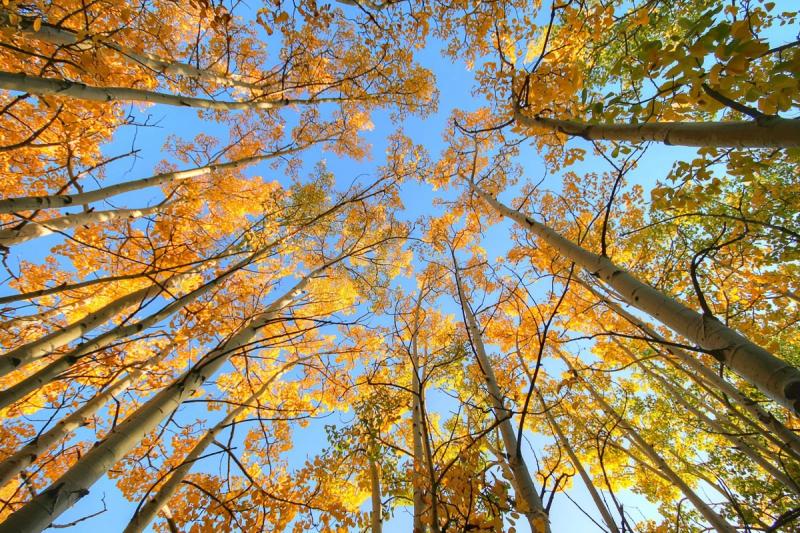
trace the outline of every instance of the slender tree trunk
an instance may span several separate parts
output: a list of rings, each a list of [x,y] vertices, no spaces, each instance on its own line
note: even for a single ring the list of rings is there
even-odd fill
[[[185,263],[164,268],[156,268],[135,273],[95,278],[73,283],[63,283],[56,286],[40,289],[14,295],[0,297],[0,305],[25,300],[31,300],[42,297],[61,293],[80,290],[95,285],[136,279],[145,277],[152,278],[165,273],[176,274],[178,270],[188,267],[197,267],[205,265],[209,262],[218,260],[222,258],[240,254],[231,253],[229,254],[222,253],[213,258],[205,259],[201,259],[189,263]],[[37,316],[31,318],[38,318],[38,314]],[[61,308],[56,309],[58,312]]]
[[[159,212],[163,206],[155,206],[150,208],[140,209],[120,209],[104,211],[97,211],[68,215],[43,221],[30,221],[18,229],[8,229],[0,230],[0,247],[8,247],[48,235],[57,232],[62,232],[80,226],[122,219],[133,219]]]
[[[672,346],[649,325],[636,317],[617,304],[600,293],[589,284],[578,279],[579,283],[589,291],[615,313],[637,327],[656,342],[661,343],[666,350],[695,372],[705,381],[742,407],[751,417],[763,424],[771,433],[777,437],[783,448],[790,452],[796,459],[800,459],[800,438],[774,416],[765,410],[756,402],[730,383],[721,377],[692,355],[677,347]]]
[[[32,325],[41,325],[46,324],[54,318],[62,314],[75,307],[78,302],[70,302],[69,304],[44,310],[33,315],[16,316],[0,323],[0,329],[5,330],[13,328],[26,328]]]
[[[372,449],[368,456],[371,490],[371,533],[382,533],[382,501],[379,466],[374,455],[374,444]]]
[[[421,437],[425,458],[424,462],[430,482],[429,487],[429,493],[431,502],[430,507],[430,529],[432,533],[441,533],[441,529],[439,521],[438,484],[434,464],[434,455],[432,450],[430,433],[428,427],[428,420],[426,411],[425,396],[425,388],[420,384],[419,404],[420,412]]]
[[[44,78],[20,73],[0,72],[0,88],[10,90],[45,96],[49,95],[62,96],[83,100],[103,102],[136,102],[227,111],[260,109],[264,110],[280,108],[292,105],[315,105],[323,103],[342,102],[346,98],[332,97],[320,97],[308,99],[289,99],[253,101],[224,101],[122,87],[97,87],[78,82],[57,78]]]
[[[10,27],[25,33],[28,37],[59,46],[73,46],[80,50],[89,50],[99,43],[140,64],[157,73],[167,75],[179,75],[193,80],[210,82],[225,86],[244,88],[258,91],[263,89],[263,84],[246,82],[240,76],[233,74],[228,75],[216,74],[208,69],[200,69],[189,64],[162,58],[152,54],[139,52],[98,35],[79,40],[77,34],[67,29],[43,23],[37,32],[34,28],[35,17],[16,14],[20,21],[15,25],[10,23],[8,10],[2,9],[0,13],[0,25]]]
[[[164,290],[175,286],[194,272],[174,275],[163,283],[156,283],[120,297],[94,312],[77,321],[56,330],[36,340],[15,348],[0,357],[0,376],[3,376],[40,358],[51,353],[101,326],[126,309],[158,295]]]
[[[181,464],[171,471],[166,481],[162,484],[157,493],[138,508],[126,527],[123,533],[138,533],[144,530],[152,521],[160,510],[164,509],[181,484],[182,480],[186,477],[196,461],[200,459],[219,434],[256,403],[259,398],[264,395],[275,380],[285,372],[300,362],[309,359],[314,356],[308,356],[285,364],[266,381],[249,398],[233,409],[218,423],[201,437],[184,459]]]
[[[499,427],[510,467],[514,474],[518,503],[524,503],[524,509],[519,509],[528,519],[532,532],[537,533],[550,533],[549,518],[533,482],[529,470],[519,449],[516,434],[511,424],[512,412],[505,407],[502,396],[484,346],[482,340],[481,332],[464,293],[457,262],[453,253],[453,261],[458,295],[465,318],[466,326],[479,364],[484,375],[491,400],[493,412],[499,423]]]
[[[589,382],[581,377],[574,368],[568,358],[557,350],[559,356],[584,386],[590,394],[606,413],[616,421],[629,440],[642,450],[670,482],[674,484],[695,507],[706,520],[720,533],[736,533],[736,528],[732,526],[695,493],[681,477],[669,467],[667,463],[649,443],[621,416],[613,408],[596,390]]]
[[[66,354],[30,376],[0,393],[0,409],[7,407],[19,399],[52,381],[86,356],[108,346],[113,342],[141,332],[167,318],[222,284],[228,278],[240,270],[250,265],[269,250],[284,240],[280,238],[243,259],[212,280],[176,299],[152,314],[136,322],[117,326],[93,339],[78,345]]]
[[[766,459],[743,439],[733,434],[718,421],[709,417],[690,402],[686,397],[686,391],[681,390],[652,370],[647,363],[638,359],[629,349],[616,339],[613,339],[618,347],[648,376],[662,386],[676,402],[680,404],[696,418],[715,432],[729,441],[733,447],[738,449],[788,490],[800,495],[800,490],[796,482]]]
[[[48,488],[36,496],[20,509],[8,516],[0,526],[0,533],[18,533],[22,531],[38,532],[48,527],[52,521],[81,498],[88,494],[90,487],[116,463],[129,453],[146,434],[156,428],[167,415],[176,409],[225,363],[234,352],[252,341],[259,329],[274,319],[305,287],[311,278],[319,274],[329,263],[307,275],[286,293],[273,302],[265,311],[252,319],[218,347],[205,355],[199,362],[182,376],[155,396],[113,429],[109,434]]]
[[[279,150],[272,153],[243,158],[228,162],[211,164],[180,171],[160,173],[149,177],[115,184],[92,191],[73,194],[64,194],[11,198],[0,200],[0,213],[5,213],[52,208],[59,208],[77,205],[84,205],[103,200],[123,193],[140,190],[151,187],[208,175],[221,171],[238,169],[259,162],[296,153],[306,146],[296,148]]]
[[[51,447],[87,423],[92,416],[110,400],[128,388],[131,384],[136,382],[146,370],[147,367],[157,362],[168,354],[171,348],[162,351],[155,356],[142,363],[139,367],[131,371],[108,387],[101,391],[71,414],[63,418],[49,430],[43,433],[17,451],[17,452],[0,462],[0,487],[2,487],[21,471],[34,463],[37,458]]]
[[[160,510],[165,519],[167,523],[170,533],[181,533],[175,522],[170,508],[166,505]]]
[[[420,368],[418,346],[418,337],[420,325],[420,311],[422,300],[423,292],[421,288],[415,309],[414,329],[411,340],[411,359],[412,413],[413,470],[414,474],[412,480],[413,502],[413,533],[423,533],[422,517],[424,510],[422,479],[424,468],[423,448],[422,444],[421,409],[420,401],[421,397]]]
[[[627,303],[652,316],[681,335],[702,347],[750,383],[757,387],[766,395],[796,414],[800,414],[800,370],[780,359],[714,318],[700,314],[639,280],[606,257],[595,254],[577,245],[546,226],[502,204],[472,183],[469,183],[472,189],[500,214],[513,220],[537,236],[564,256],[585,269],[619,293]]]
[[[571,445],[561,429],[559,424],[549,410],[553,408],[548,408],[545,403],[541,393],[537,390],[538,397],[549,423],[552,428],[559,443],[564,447],[573,466],[580,476],[583,482],[590,494],[594,503],[611,533],[619,533],[619,530],[609,510],[594,484],[589,476]]]
[[[606,140],[636,143],[649,142],[657,142],[669,145],[708,147],[761,148],[790,148],[800,146],[800,120],[772,117],[756,120],[721,122],[658,122],[634,124],[591,124],[583,122],[542,117],[529,117],[516,110],[514,117],[517,123],[527,127],[544,129],[590,140]]]

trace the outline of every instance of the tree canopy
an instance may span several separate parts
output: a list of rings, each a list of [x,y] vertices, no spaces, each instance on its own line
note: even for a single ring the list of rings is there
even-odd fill
[[[604,532],[788,532],[800,529],[800,12],[795,2],[776,0],[327,0],[244,2],[237,0],[4,0],[0,10],[0,255],[4,279],[0,308],[0,533],[38,532],[50,528],[183,532],[229,531]]]

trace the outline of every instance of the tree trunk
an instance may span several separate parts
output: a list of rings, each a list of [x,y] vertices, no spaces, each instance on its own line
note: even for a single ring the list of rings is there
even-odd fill
[[[154,277],[160,274],[168,273],[175,274],[177,270],[187,267],[195,267],[206,264],[211,261],[223,258],[225,254],[218,254],[215,258],[205,259],[201,259],[189,263],[185,263],[164,268],[156,268],[135,273],[95,278],[73,283],[63,283],[56,286],[35,290],[8,296],[0,297],[0,305],[25,300],[30,300],[63,292],[75,291],[95,285],[135,279],[146,277]]]
[[[500,214],[513,220],[537,236],[564,256],[585,269],[619,293],[627,303],[650,315],[686,338],[699,345],[769,397],[795,413],[800,415],[800,370],[781,360],[714,318],[700,314],[642,282],[607,258],[593,253],[568,240],[550,228],[502,204],[472,183],[471,188]]]
[[[591,285],[579,279],[577,281],[615,313],[637,327],[649,337],[661,344],[670,353],[692,369],[704,380],[743,408],[748,414],[761,423],[772,432],[787,451],[791,453],[796,459],[800,460],[800,438],[791,430],[770,413],[763,409],[760,405],[687,352],[677,347],[671,345],[650,326],[595,290]]]
[[[581,377],[574,368],[568,358],[559,351],[556,352],[590,394],[606,413],[614,419],[630,441],[643,451],[664,475],[664,477],[674,484],[714,528],[720,533],[736,533],[736,528],[732,526],[696,494],[683,480],[677,473],[672,470],[666,462],[650,444],[624,419],[612,407],[596,390],[589,382]]]
[[[658,383],[667,390],[670,396],[700,421],[716,433],[729,441],[733,447],[738,449],[788,490],[800,495],[800,490],[796,482],[766,459],[741,438],[732,434],[730,430],[723,426],[720,422],[709,417],[687,400],[685,391],[680,390],[650,368],[648,364],[640,360],[626,347],[615,338],[616,345],[625,352],[629,359],[637,364],[645,374]]]
[[[226,111],[282,108],[291,105],[316,105],[322,103],[341,102],[347,98],[331,97],[320,97],[308,99],[288,99],[257,101],[223,101],[122,87],[97,87],[78,82],[57,78],[45,78],[19,73],[0,72],[0,88],[8,90],[24,92],[29,94],[63,96],[78,99],[102,102],[135,102]]]
[[[422,518],[424,510],[424,503],[422,485],[422,477],[424,470],[424,462],[422,441],[421,412],[421,406],[420,402],[421,394],[419,353],[418,351],[419,317],[423,293],[421,289],[416,303],[414,325],[411,341],[411,359],[412,415],[413,468],[412,486],[413,496],[413,533],[424,533]]]
[[[309,359],[314,356],[308,356],[285,364],[266,381],[246,400],[234,408],[218,423],[204,434],[185,457],[181,464],[173,469],[156,494],[143,505],[138,508],[126,527],[123,533],[138,533],[144,530],[152,521],[160,510],[167,506],[168,502],[175,493],[183,480],[197,461],[202,457],[205,451],[215,440],[218,434],[233,423],[262,396],[279,376],[300,362]]]
[[[59,46],[72,46],[80,50],[89,50],[99,43],[140,64],[157,73],[165,75],[179,75],[197,81],[205,81],[215,83],[224,86],[236,87],[254,90],[263,90],[263,84],[246,82],[241,77],[234,74],[226,75],[216,74],[208,69],[200,69],[189,64],[163,58],[147,53],[137,52],[131,48],[116,43],[99,35],[95,35],[80,41],[76,33],[64,28],[43,23],[37,32],[34,28],[35,17],[16,14],[20,21],[16,26],[10,23],[8,10],[2,9],[0,13],[0,25],[13,28],[18,31],[25,33],[27,37]]]
[[[50,208],[59,208],[78,205],[85,205],[124,193],[211,174],[215,172],[238,169],[257,162],[271,159],[295,153],[306,147],[280,150],[273,153],[242,158],[224,163],[216,163],[181,171],[160,173],[149,177],[111,185],[92,191],[73,194],[64,194],[11,198],[0,200],[0,213],[7,213]]]
[[[538,397],[549,423],[552,428],[559,443],[563,446],[567,453],[573,466],[580,476],[583,482],[590,494],[594,503],[611,533],[619,533],[619,530],[609,510],[575,452],[568,440],[562,431],[559,424],[551,413],[549,408],[545,405],[544,399],[539,391],[537,390]]]
[[[80,344],[66,354],[30,376],[0,393],[0,409],[4,408],[28,394],[50,382],[79,361],[84,357],[101,349],[116,341],[141,332],[167,318],[204,295],[238,271],[250,265],[265,253],[284,240],[280,238],[275,241],[263,247],[251,255],[240,261],[212,280],[176,299],[152,314],[136,322],[117,326],[93,339]]]
[[[606,140],[636,143],[655,142],[672,145],[707,147],[759,148],[790,148],[800,146],[800,120],[775,117],[767,117],[757,120],[722,122],[658,122],[634,124],[591,124],[583,122],[540,117],[529,117],[516,110],[515,115],[516,122],[527,127],[544,129],[590,140]]]
[[[71,414],[63,418],[50,429],[37,437],[0,463],[0,487],[2,487],[20,472],[35,462],[38,457],[52,446],[75,431],[80,427],[111,399],[122,392],[139,379],[147,367],[157,362],[168,354],[170,350],[166,349],[142,363],[138,368],[127,373],[125,377],[121,378],[107,388],[101,391]]]
[[[199,362],[182,376],[147,402],[113,430],[47,489],[40,493],[20,509],[8,516],[0,526],[0,533],[18,533],[22,531],[41,531],[49,526],[52,521],[81,498],[87,495],[91,486],[117,462],[133,449],[146,434],[156,428],[167,415],[175,410],[226,362],[234,352],[252,341],[259,329],[274,319],[304,288],[312,277],[318,275],[328,264],[308,274],[291,289],[275,301],[262,313],[252,319],[218,347],[205,355]]]
[[[371,533],[382,533],[382,502],[380,478],[380,474],[379,467],[371,451],[368,458],[371,488]]]
[[[162,206],[155,206],[150,208],[140,209],[120,209],[104,211],[96,211],[62,216],[43,221],[29,221],[19,229],[6,229],[0,230],[0,247],[8,247],[48,235],[57,232],[62,232],[80,226],[127,218],[133,219],[159,212]]]
[[[512,412],[505,407],[502,396],[484,346],[482,340],[481,332],[464,293],[457,262],[453,252],[453,261],[458,295],[465,318],[465,323],[480,367],[484,375],[491,400],[492,409],[497,420],[507,456],[509,465],[514,475],[517,502],[525,504],[519,509],[527,518],[533,533],[550,533],[549,519],[546,511],[535,487],[529,471],[519,448],[516,434],[511,424]]]
[[[177,285],[193,272],[173,276],[162,283],[156,283],[120,297],[94,312],[77,321],[56,330],[36,340],[11,350],[0,358],[0,376],[3,376],[41,357],[49,354],[101,326],[126,309],[158,295],[164,290]]]

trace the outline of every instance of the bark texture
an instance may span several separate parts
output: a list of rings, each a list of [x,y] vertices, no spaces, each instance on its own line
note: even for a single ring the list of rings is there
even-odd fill
[[[519,509],[527,518],[533,533],[550,533],[549,518],[533,482],[528,468],[519,450],[517,436],[511,424],[512,412],[505,407],[502,395],[483,344],[480,329],[465,296],[455,257],[453,257],[457,289],[460,302],[465,318],[466,324],[477,359],[484,375],[493,411],[498,423],[509,466],[513,473],[518,504],[524,501],[524,508]]]
[[[88,494],[91,486],[117,462],[133,449],[146,434],[156,428],[167,415],[176,409],[225,363],[234,352],[251,341],[262,327],[269,322],[300,293],[312,277],[319,273],[320,269],[309,274],[226,341],[203,357],[197,364],[169,386],[160,392],[112,430],[108,435],[49,487],[7,518],[0,526],[0,533],[38,532],[48,527],[53,520],[80,499]]]
[[[138,209],[121,209],[102,211],[95,211],[62,216],[43,221],[29,221],[19,229],[8,229],[0,230],[0,247],[9,247],[57,232],[63,232],[82,225],[94,224],[123,219],[133,219],[159,212],[162,206],[155,206],[150,208]]]
[[[715,356],[719,360],[766,395],[796,414],[800,414],[800,370],[780,359],[714,318],[699,313],[641,281],[606,257],[591,252],[567,239],[547,226],[501,203],[471,182],[472,189],[498,213],[513,220],[598,279],[612,288],[630,305],[646,313]]]
[[[766,117],[761,120],[721,122],[659,122],[635,124],[591,124],[583,122],[542,117],[529,117],[517,111],[514,119],[523,126],[541,128],[590,140],[608,140],[638,143],[651,141],[671,145],[706,147],[761,148],[790,148],[800,146],[800,120],[775,117]]]

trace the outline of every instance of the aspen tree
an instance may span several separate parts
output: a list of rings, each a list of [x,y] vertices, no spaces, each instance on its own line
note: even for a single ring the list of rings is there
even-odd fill
[[[60,233],[81,226],[125,219],[131,220],[162,212],[163,206],[155,206],[150,208],[138,209],[121,209],[101,211],[94,211],[59,217],[43,221],[28,221],[20,229],[12,229],[0,230],[0,245],[6,248],[54,233]]]
[[[590,383],[581,378],[581,384],[590,394],[594,400],[598,402],[606,413],[618,422],[625,435],[656,465],[657,470],[673,483],[686,497],[712,526],[720,533],[734,533],[736,528],[732,526],[691,489],[687,483],[676,473],[653,447],[639,434],[637,430],[621,417]],[[569,368],[573,375],[578,376],[577,372],[564,354],[557,352],[560,358]]]
[[[14,370],[22,367],[35,360],[51,353],[101,326],[129,307],[139,304],[158,295],[163,291],[168,291],[183,282],[189,276],[194,275],[194,270],[184,274],[177,274],[160,283],[155,283],[116,299],[99,309],[76,321],[38,339],[13,349],[3,355],[0,359],[0,375],[4,375]]]
[[[773,415],[764,409],[756,402],[684,350],[668,342],[650,326],[626,310],[619,304],[602,295],[588,283],[578,279],[579,283],[588,290],[615,313],[637,327],[649,337],[662,345],[666,351],[673,355],[695,372],[697,376],[735,402],[749,414],[753,419],[748,421],[753,424],[752,420],[756,420],[765,425],[768,430],[776,436],[783,447],[792,453],[796,459],[800,459],[800,438]]]
[[[44,529],[58,516],[89,492],[91,486],[128,452],[133,448],[144,435],[153,429],[173,410],[177,408],[223,365],[236,351],[251,341],[263,326],[274,319],[287,306],[293,301],[315,275],[319,275],[329,264],[312,271],[306,275],[288,291],[274,300],[266,310],[252,319],[227,340],[208,353],[180,378],[164,389],[111,431],[105,438],[45,491],[38,495],[23,507],[9,516],[0,525],[0,532],[39,531]]]
[[[800,495],[800,489],[795,481],[790,478],[787,474],[773,464],[743,439],[732,433],[730,428],[726,428],[717,420],[710,418],[688,400],[685,391],[680,390],[652,370],[647,363],[639,359],[615,338],[614,340],[616,345],[648,376],[667,390],[672,398],[705,425],[716,433],[721,435],[788,490]]]
[[[519,500],[524,503],[523,513],[527,518],[533,531],[537,533],[548,533],[550,529],[549,520],[538,493],[533,484],[532,478],[517,443],[517,436],[511,424],[512,413],[504,404],[503,398],[483,344],[481,332],[467,300],[462,283],[458,264],[455,257],[455,252],[451,250],[455,277],[459,301],[465,317],[465,324],[479,364],[489,390],[490,400],[494,414],[498,422],[508,462],[513,474]]]
[[[215,163],[186,170],[161,173],[148,177],[107,186],[93,191],[71,194],[65,194],[12,198],[0,199],[0,213],[9,213],[30,210],[52,208],[60,208],[78,205],[85,205],[103,200],[124,193],[209,175],[216,172],[239,169],[255,163],[294,154],[304,149],[305,147],[280,149],[270,153],[246,157],[223,163]]]
[[[521,213],[504,205],[470,181],[470,188],[499,214],[512,220],[535,235],[619,293],[627,303],[650,315],[711,353],[735,372],[762,391],[766,395],[795,413],[800,413],[800,370],[781,360],[714,318],[702,315],[639,280],[609,259],[589,251],[568,240],[545,225]]]
[[[0,462],[0,487],[4,486],[17,474],[35,462],[38,457],[52,446],[75,431],[113,398],[120,394],[137,381],[147,370],[149,366],[155,364],[169,353],[171,346],[169,346],[152,357],[138,365],[135,369],[131,370],[123,377],[118,379],[97,394],[72,413],[59,420],[52,428],[41,434],[14,453]]]
[[[560,425],[551,412],[552,407],[548,407],[545,403],[540,391],[536,391],[548,422],[553,430],[559,444],[565,448],[569,457],[570,462],[579,474],[603,520],[611,533],[619,533],[619,529],[616,524],[609,510],[573,448],[561,429]]]
[[[148,498],[144,504],[139,506],[131,519],[125,528],[123,533],[138,533],[144,530],[155,517],[158,512],[166,507],[182,481],[208,448],[215,440],[218,435],[232,424],[247,411],[253,408],[260,398],[267,392],[274,381],[284,373],[303,361],[309,359],[314,356],[307,356],[296,360],[287,362],[270,375],[268,379],[247,399],[229,411],[227,415],[214,426],[205,432],[182,461],[180,465],[170,471],[166,480],[160,487],[156,494]]]
[[[621,141],[634,143],[655,142],[671,145],[706,147],[765,148],[792,148],[800,146],[800,120],[771,117],[755,121],[708,122],[647,122],[639,124],[594,124],[543,117],[530,117],[517,110],[514,116],[516,121],[525,126],[543,128],[556,132],[589,140]]]

